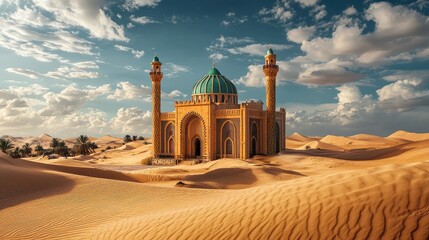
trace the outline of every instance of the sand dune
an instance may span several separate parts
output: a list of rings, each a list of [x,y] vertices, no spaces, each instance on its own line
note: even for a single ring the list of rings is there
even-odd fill
[[[400,130],[392,134],[387,137],[389,140],[390,138],[397,139],[401,139],[411,141],[416,141],[429,140],[429,133],[413,133],[405,131]]]
[[[94,154],[87,159],[39,159],[27,160],[13,159],[0,152],[0,239],[429,239],[429,140],[397,142],[375,136],[361,134],[348,137],[329,136],[323,141],[312,140],[307,142],[297,134],[301,141],[296,141],[317,149],[303,150],[289,150],[277,156],[269,157],[259,156],[245,161],[230,159],[224,159],[196,165],[181,165],[166,167],[141,166],[139,161],[150,155],[150,145],[140,141],[124,144],[128,150],[117,148]],[[348,140],[367,148],[343,148],[326,142],[335,141],[348,147]]]
[[[297,141],[303,142],[307,142],[317,140],[316,138],[313,138],[302,135],[296,132],[291,135],[287,137],[287,139]]]
[[[207,239],[328,239],[332,238],[353,239],[388,239],[401,238],[426,239],[429,235],[429,208],[428,204],[429,196],[429,162],[400,165],[390,165],[378,168],[310,178],[303,178],[261,187],[226,193],[214,199],[210,198],[198,205],[182,207],[178,206],[168,210],[150,214],[138,216],[104,224],[91,229],[92,238],[97,239],[133,238],[146,239],[189,239],[197,237]]]
[[[323,141],[319,141],[315,140],[317,141],[312,141],[296,149],[302,150],[315,149],[319,149],[335,151],[344,151],[344,149],[340,147],[322,142]]]

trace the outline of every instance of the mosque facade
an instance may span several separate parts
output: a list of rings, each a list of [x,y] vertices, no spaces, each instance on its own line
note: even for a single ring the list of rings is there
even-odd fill
[[[173,158],[178,160],[193,159],[213,160],[223,158],[233,158],[245,160],[255,155],[274,155],[285,149],[285,131],[286,111],[284,107],[276,111],[276,78],[279,68],[276,62],[276,56],[270,48],[267,53],[263,67],[266,84],[266,106],[264,110],[263,101],[248,101],[239,103],[237,90],[233,82],[220,73],[214,65],[207,74],[195,83],[192,90],[192,98],[187,101],[176,101],[174,112],[161,112],[161,95],[162,65],[158,57],[154,58],[151,64],[150,76],[152,81],[153,119],[153,155],[154,159],[165,158]]]

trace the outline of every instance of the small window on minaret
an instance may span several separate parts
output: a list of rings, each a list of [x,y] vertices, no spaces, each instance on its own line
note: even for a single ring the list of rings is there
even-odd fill
[[[271,63],[273,63],[273,59],[271,59]]]

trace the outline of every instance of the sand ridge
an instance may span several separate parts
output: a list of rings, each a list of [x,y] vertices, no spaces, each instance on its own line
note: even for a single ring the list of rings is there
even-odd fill
[[[356,148],[353,144],[327,143],[319,139],[295,134],[302,146],[310,145],[311,149],[290,149],[274,157],[256,156],[245,161],[230,159],[224,159],[196,165],[186,164],[168,167],[142,166],[141,160],[150,154],[150,142],[138,141],[125,144],[123,150],[118,148],[95,153],[90,156],[51,160],[38,158],[25,160],[15,159],[0,153],[0,227],[0,239],[214,239],[429,239],[429,233],[429,168],[429,140],[414,141],[385,138],[364,134],[345,137],[331,136],[327,139],[350,141],[368,146]],[[110,141],[108,136],[103,141]]]

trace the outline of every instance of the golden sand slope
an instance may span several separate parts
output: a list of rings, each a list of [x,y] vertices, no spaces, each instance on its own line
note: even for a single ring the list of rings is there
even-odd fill
[[[99,165],[79,162],[75,160],[58,160],[53,164],[42,164],[37,161],[12,159],[0,153],[0,239],[311,239],[429,239],[429,144],[429,140],[398,145],[390,148],[355,150],[348,152],[322,151],[315,150],[251,160],[247,162],[226,159],[196,166],[179,166],[122,173],[98,169]],[[246,188],[237,190],[203,189],[153,186],[134,182],[145,177],[144,173],[159,176],[180,177],[185,183],[205,187]],[[117,150],[116,154],[123,154],[126,158],[126,152],[144,151],[145,146],[136,146],[131,150]]]
[[[414,141],[429,140],[429,133],[414,133],[400,130],[388,136],[389,140],[390,138],[397,139],[402,139],[410,141]]]
[[[192,239],[196,238],[207,239],[328,239],[332,238],[351,239],[412,239],[427,239],[429,235],[429,202],[429,161],[411,164],[399,165],[390,165],[378,168],[309,178],[303,178],[261,187],[225,193],[215,199],[208,198],[197,205],[184,207],[178,206],[168,210],[129,218],[100,225],[89,230],[95,239],[135,238],[142,239]]]

